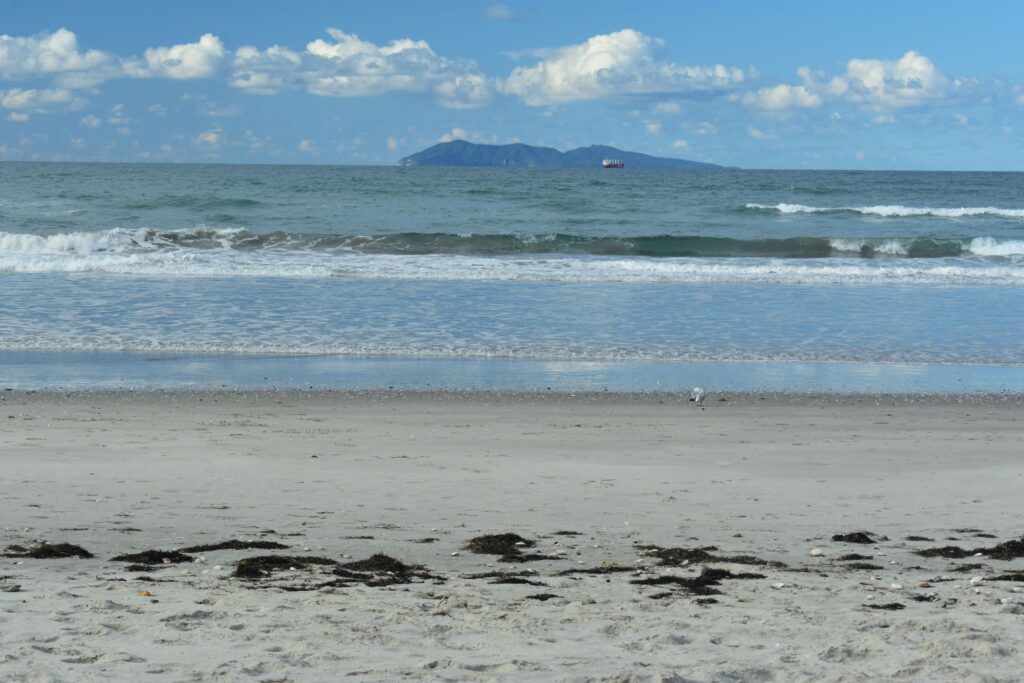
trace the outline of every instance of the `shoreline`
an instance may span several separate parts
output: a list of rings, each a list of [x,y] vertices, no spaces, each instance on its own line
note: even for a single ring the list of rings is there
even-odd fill
[[[322,403],[331,401],[456,403],[502,405],[534,405],[544,403],[559,405],[676,405],[693,409],[711,410],[717,407],[773,407],[874,406],[878,405],[932,407],[968,405],[1024,408],[1024,392],[974,393],[868,393],[760,391],[732,391],[710,392],[700,406],[694,406],[689,390],[667,391],[565,391],[387,388],[366,389],[298,388],[226,388],[57,389],[0,389],[0,402],[17,399],[26,402],[102,400],[127,403],[172,401],[177,405],[182,402],[207,400],[257,403],[268,401]]]
[[[348,391],[384,390],[425,391],[549,392],[576,393],[598,392],[623,393],[687,392],[699,385],[712,392],[742,393],[872,395],[963,394],[994,395],[1024,393],[1024,365],[1003,365],[750,361],[693,362],[494,359],[385,358],[334,356],[262,356],[223,354],[200,354],[0,351],[0,390],[204,390],[233,389],[249,391],[314,389]]]

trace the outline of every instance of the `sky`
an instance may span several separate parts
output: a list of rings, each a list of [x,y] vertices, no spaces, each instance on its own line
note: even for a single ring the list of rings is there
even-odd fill
[[[628,150],[750,168],[965,170],[1024,170],[1024,2],[850,2],[707,2],[535,1],[334,2],[237,0],[154,2],[102,0],[0,0],[0,159],[150,162],[389,164],[431,145],[454,139],[493,144],[520,142],[564,149],[605,143]]]

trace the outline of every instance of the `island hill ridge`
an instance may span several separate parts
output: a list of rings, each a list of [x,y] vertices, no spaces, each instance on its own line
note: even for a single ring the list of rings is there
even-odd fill
[[[460,139],[438,144],[399,160],[398,164],[402,166],[494,167],[600,168],[604,159],[620,159],[627,168],[656,169],[723,169],[728,168],[719,165],[682,159],[658,157],[645,154],[620,150],[610,146],[594,145],[563,152],[550,147],[538,147],[519,143],[503,145],[474,144]]]

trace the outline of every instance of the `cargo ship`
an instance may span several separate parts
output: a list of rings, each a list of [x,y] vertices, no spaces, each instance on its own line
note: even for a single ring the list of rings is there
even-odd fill
[[[624,168],[624,161],[617,159],[609,159],[607,158],[602,161],[602,168],[608,169],[613,168]]]

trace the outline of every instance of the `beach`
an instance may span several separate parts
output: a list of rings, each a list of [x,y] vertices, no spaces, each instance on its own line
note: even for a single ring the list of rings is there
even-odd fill
[[[816,681],[905,680],[1010,681],[1019,679],[1024,599],[1021,507],[1024,399],[1017,395],[857,395],[712,392],[702,407],[671,393],[155,390],[150,391],[0,392],[1,510],[0,671],[12,681],[205,680],[311,681],[318,680]],[[501,554],[478,554],[467,546],[473,538],[516,533]],[[41,545],[74,544],[94,557],[39,557]],[[243,559],[269,556],[296,559],[246,564]],[[111,559],[150,550],[160,551],[131,561]],[[237,549],[201,550],[230,540]],[[914,551],[954,547],[925,557]]]

